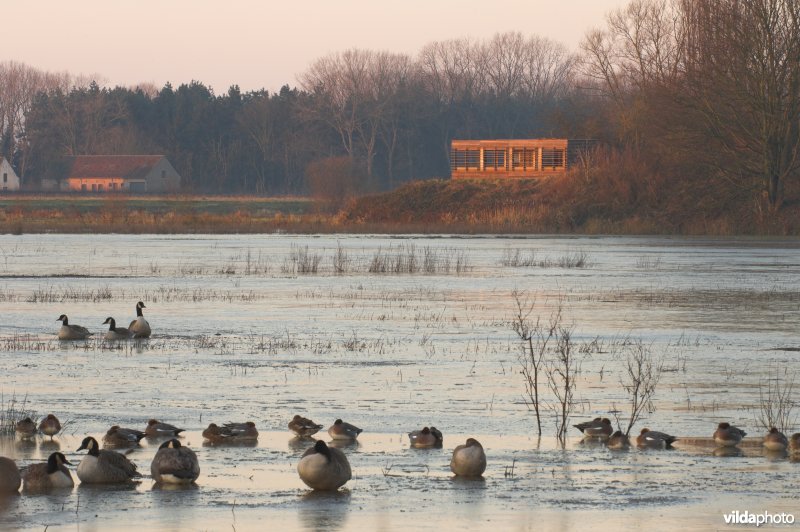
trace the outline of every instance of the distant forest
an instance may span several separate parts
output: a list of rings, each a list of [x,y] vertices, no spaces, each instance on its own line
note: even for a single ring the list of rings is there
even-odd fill
[[[357,49],[322,56],[298,76],[299,86],[242,93],[235,85],[219,96],[200,81],[173,86],[103,87],[93,79],[45,72],[13,61],[0,64],[0,149],[28,187],[62,172],[64,156],[87,154],[165,154],[183,176],[186,191],[220,193],[289,194],[323,193],[333,183],[353,193],[391,189],[406,181],[449,176],[448,152],[450,139],[551,137],[599,139],[606,150],[636,161],[636,179],[646,180],[655,173],[674,181],[715,179],[718,188],[707,193],[746,195],[774,209],[780,207],[786,181],[797,179],[800,142],[800,0],[634,0],[626,7],[609,14],[601,28],[587,33],[577,53],[549,39],[517,33],[500,34],[486,41],[463,39],[429,43],[416,56]],[[329,169],[350,175],[351,180],[339,183]]]

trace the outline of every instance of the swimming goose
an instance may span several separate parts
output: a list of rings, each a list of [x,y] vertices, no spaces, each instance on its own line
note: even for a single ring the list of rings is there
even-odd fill
[[[89,484],[104,484],[125,483],[141,476],[138,472],[136,465],[123,455],[114,451],[100,449],[96,440],[92,437],[85,437],[77,451],[87,449],[88,453],[81,461],[77,468],[77,476],[83,482]]]
[[[181,444],[177,439],[173,438],[161,445],[151,463],[151,474],[156,483],[177,484],[190,484],[198,478],[200,471],[200,467],[195,452]]]
[[[258,431],[256,428],[255,423],[251,421],[243,423],[227,423],[220,427],[212,422],[202,433],[203,437],[212,442],[217,443],[234,443],[258,440]]]
[[[352,475],[350,465],[344,453],[338,449],[330,447],[322,440],[318,440],[315,445],[306,450],[299,462],[297,468],[300,478],[306,485],[315,490],[336,490],[350,480]]]
[[[769,432],[764,436],[763,445],[768,451],[785,451],[789,445],[789,442],[786,436],[776,428],[772,427]]]
[[[0,493],[4,494],[17,492],[21,484],[21,480],[20,473],[15,462],[11,459],[6,457],[0,457]]]
[[[148,322],[143,316],[142,309],[146,308],[143,302],[139,301],[136,305],[137,318],[131,322],[128,329],[132,334],[134,338],[149,338],[151,334],[151,329]]]
[[[363,430],[351,424],[342,421],[341,419],[337,419],[331,427],[329,427],[328,432],[332,439],[337,440],[355,440],[362,431]]]
[[[103,438],[104,443],[108,446],[113,447],[120,447],[135,446],[139,444],[140,440],[145,437],[145,433],[134,429],[120,427],[116,425],[110,428],[106,433]]]
[[[611,421],[607,418],[602,418],[598,417],[590,421],[574,425],[574,427],[579,429],[585,436],[607,440],[613,431]]]
[[[288,428],[298,436],[302,438],[309,437],[313,435],[323,428],[323,425],[315,423],[311,420],[296,414],[288,424]]]
[[[87,338],[93,334],[90,331],[84,327],[77,325],[73,325],[69,324],[67,315],[63,314],[55,321],[61,321],[62,325],[59,330],[57,336],[59,340],[82,340]]]
[[[52,489],[65,488],[71,488],[75,485],[70,472],[64,464],[71,464],[61,452],[53,452],[45,463],[39,463],[28,466],[23,473],[24,487],[25,491],[44,491]]]
[[[643,428],[636,440],[637,442],[637,446],[641,448],[664,449],[671,448],[671,446],[678,438],[662,432],[652,431],[647,428]]]
[[[24,438],[28,438],[33,437],[36,433],[37,429],[37,425],[30,417],[26,417],[16,423],[15,430],[17,434]]]
[[[630,441],[628,436],[624,434],[619,430],[616,430],[609,438],[607,444],[608,449],[613,450],[628,450],[630,447]]]
[[[58,434],[61,430],[61,425],[59,421],[56,416],[51,413],[46,416],[40,423],[38,428],[40,432],[48,436],[52,439],[54,435]]]
[[[473,438],[468,438],[465,444],[457,446],[453,452],[450,464],[450,468],[453,473],[458,476],[469,477],[481,477],[486,468],[486,456],[483,447],[478,441]]]
[[[425,427],[422,429],[413,431],[408,434],[411,447],[418,448],[422,448],[441,447],[443,443],[443,438],[441,432],[434,427]]]
[[[173,425],[165,423],[162,423],[155,419],[150,419],[147,426],[144,431],[147,437],[171,437],[178,436],[181,431],[182,433],[185,429],[178,428]]]
[[[129,339],[131,335],[129,329],[122,327],[116,327],[116,323],[113,317],[107,317],[103,324],[109,324],[109,329],[106,333],[104,337],[105,340],[124,340]]]
[[[746,434],[744,431],[726,422],[721,422],[718,426],[717,430],[713,433],[713,438],[716,443],[721,446],[729,447],[738,445]]]

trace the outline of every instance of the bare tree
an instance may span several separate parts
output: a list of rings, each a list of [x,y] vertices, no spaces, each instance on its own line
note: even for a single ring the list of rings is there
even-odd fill
[[[652,401],[663,370],[663,361],[653,355],[651,349],[640,340],[625,344],[627,352],[625,372],[619,382],[629,397],[629,408],[625,435],[629,436],[633,427],[645,411],[652,412],[654,408]],[[618,409],[614,408],[614,416],[621,431],[621,426]]]
[[[572,340],[572,327],[566,327],[560,324],[560,314],[559,323],[554,333],[555,343],[553,357],[545,367],[549,387],[556,400],[551,406],[556,416],[556,436],[561,445],[565,445],[567,428],[569,423],[569,418],[574,407],[574,394],[580,369],[580,365],[577,356],[577,351]]]
[[[511,293],[516,305],[516,311],[512,323],[512,328],[522,341],[522,352],[519,358],[521,373],[525,381],[525,401],[528,408],[533,409],[536,417],[538,436],[542,436],[541,419],[541,404],[539,386],[540,374],[544,372],[544,360],[550,343],[554,337],[560,321],[561,313],[560,307],[552,316],[548,328],[543,327],[539,316],[532,322],[531,317],[535,304],[535,300],[531,300],[526,294],[515,290]]]
[[[683,105],[697,113],[700,141],[708,141],[710,163],[723,175],[740,184],[753,183],[757,191],[763,191],[771,211],[781,207],[784,182],[800,168],[800,0],[710,0],[698,3],[686,0],[682,2],[685,25],[689,28],[685,46],[686,51],[685,81],[677,92]]]

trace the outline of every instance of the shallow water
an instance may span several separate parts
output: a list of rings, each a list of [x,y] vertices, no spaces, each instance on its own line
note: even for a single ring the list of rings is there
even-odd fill
[[[797,372],[800,254],[798,241],[624,238],[377,237],[373,236],[240,236],[0,235],[0,384],[5,408],[13,396],[41,416],[51,412],[68,423],[56,442],[72,461],[84,434],[102,435],[112,423],[142,429],[152,416],[188,429],[182,442],[198,451],[202,470],[197,489],[159,491],[148,477],[131,489],[77,487],[68,493],[10,498],[0,502],[0,528],[52,528],[256,529],[264,522],[290,529],[366,528],[577,529],[591,519],[594,527],[636,528],[646,523],[700,529],[725,526],[721,515],[734,510],[800,513],[795,480],[800,463],[762,453],[757,415],[760,389],[778,372]],[[536,300],[533,315],[547,320],[559,302],[576,344],[594,344],[578,353],[581,364],[573,423],[625,409],[626,397],[621,384],[627,345],[638,342],[666,362],[652,411],[638,424],[685,437],[673,451],[613,453],[602,447],[580,445],[580,433],[570,428],[566,451],[555,444],[552,414],[543,419],[544,438],[535,438],[535,418],[526,406],[518,359],[520,344],[512,329],[515,288]],[[355,476],[339,494],[312,495],[295,474],[296,463],[308,442],[293,442],[285,424],[297,412],[327,426],[338,416],[365,429],[356,447],[346,448]],[[483,482],[453,481],[448,466],[451,449],[473,435],[485,446],[490,462]],[[262,434],[256,448],[205,447],[200,433],[209,422],[254,420]],[[113,344],[102,342],[103,320],[110,315],[123,325],[133,318],[136,300],[146,302],[145,314],[154,330],[151,340]],[[748,431],[739,457],[717,457],[708,438],[723,419]],[[0,453],[23,465],[46,458],[55,446],[43,438],[32,443],[0,437]],[[443,450],[411,450],[405,432],[433,424],[446,434]],[[89,342],[60,343],[55,339],[60,313],[96,332]],[[377,256],[418,260],[416,273],[368,273]],[[158,442],[148,442],[130,455],[146,475]],[[581,254],[588,264],[583,269],[557,264]],[[318,255],[317,273],[299,273],[299,268]],[[346,258],[335,272],[336,251]]]

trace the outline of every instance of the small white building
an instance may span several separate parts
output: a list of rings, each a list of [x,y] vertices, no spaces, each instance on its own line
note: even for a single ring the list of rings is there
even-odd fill
[[[0,192],[17,191],[20,189],[20,182],[18,177],[10,163],[4,158],[0,157]]]

